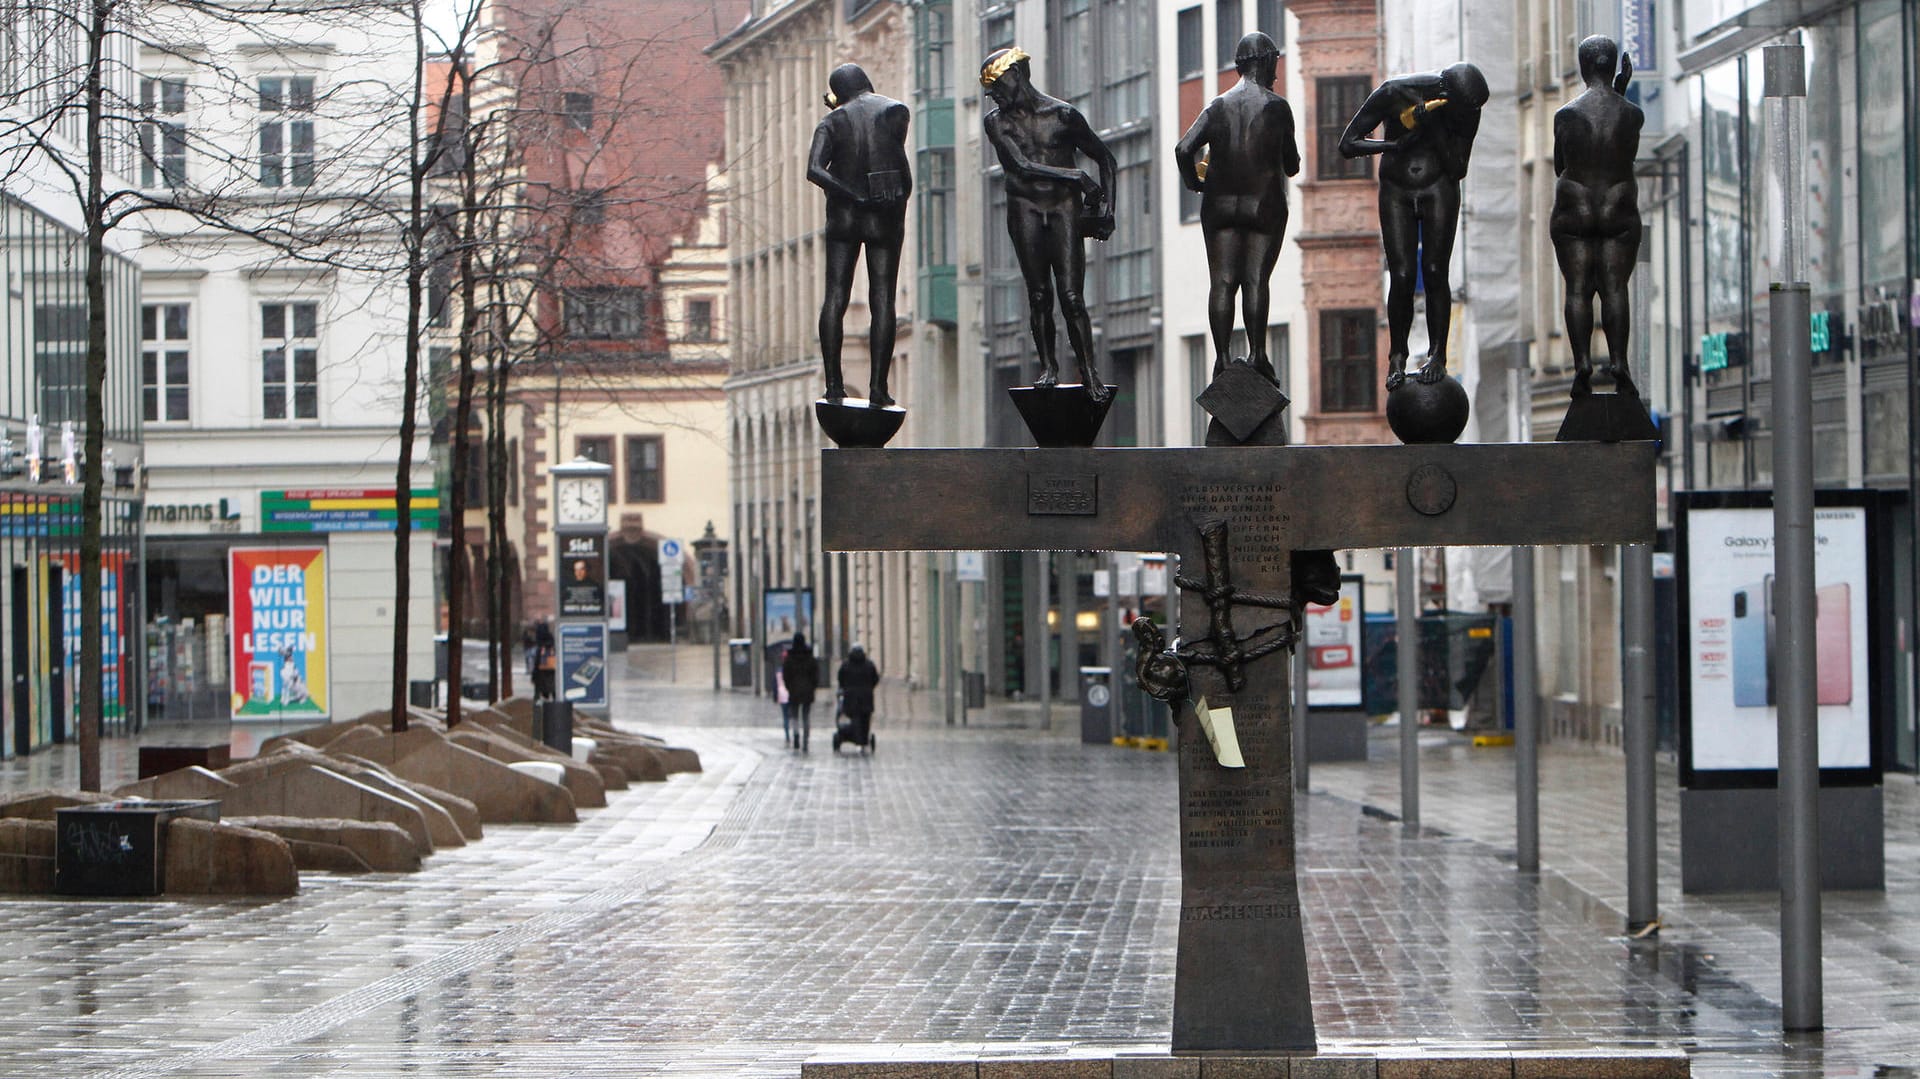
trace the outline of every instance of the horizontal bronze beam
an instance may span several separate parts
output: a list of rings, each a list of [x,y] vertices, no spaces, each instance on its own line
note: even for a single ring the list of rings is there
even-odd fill
[[[1655,533],[1654,442],[1624,443],[1516,443],[1465,445],[1090,449],[823,449],[823,544],[832,551],[1049,550],[1178,551],[1191,541],[1194,518],[1211,512],[1258,527],[1264,546],[1299,549],[1651,543]]]

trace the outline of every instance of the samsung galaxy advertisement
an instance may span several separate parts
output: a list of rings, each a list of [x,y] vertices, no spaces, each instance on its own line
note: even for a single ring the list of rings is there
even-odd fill
[[[1684,530],[1683,634],[1689,729],[1682,747],[1689,772],[1771,771],[1777,768],[1777,699],[1783,625],[1775,593],[1773,510],[1767,506],[1695,506],[1686,511]],[[1816,611],[1813,629],[1816,653],[1819,757],[1821,769],[1865,769],[1873,766],[1868,572],[1870,564],[1869,509],[1863,505],[1820,505],[1815,510]]]

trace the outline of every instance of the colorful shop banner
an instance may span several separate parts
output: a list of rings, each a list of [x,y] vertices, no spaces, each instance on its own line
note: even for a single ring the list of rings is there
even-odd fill
[[[14,492],[0,492],[0,537],[78,536],[82,529],[81,506],[77,500],[51,498]]]
[[[105,551],[101,557],[102,716],[111,720],[127,715],[125,664],[126,652],[125,614],[131,599],[126,593],[128,556],[125,551]],[[80,558],[77,552],[60,552],[49,559],[63,570],[61,603],[66,669],[76,681],[68,703],[70,712],[77,718],[79,714],[78,676],[81,669],[82,629],[83,620]]]
[[[1343,575],[1340,596],[1332,606],[1307,605],[1305,617],[1305,633],[1308,652],[1307,693],[1309,706],[1316,708],[1360,709],[1363,704],[1361,665],[1364,577]]]
[[[262,530],[269,533],[360,532],[383,532],[397,530],[397,491],[390,489],[299,489],[261,492]],[[437,531],[441,504],[437,492],[431,489],[416,489],[411,494],[410,513],[413,529]]]
[[[605,707],[608,702],[605,663],[607,652],[607,627],[602,621],[588,624],[563,623],[558,628],[559,695],[576,706]]]
[[[1765,498],[1744,492],[1689,492],[1679,503],[1679,612],[1682,637],[1680,759],[1683,786],[1772,785],[1777,762],[1777,702],[1782,631],[1776,594],[1773,510]],[[1819,492],[1814,515],[1815,577],[1814,646],[1819,763],[1822,770],[1875,770],[1874,613],[1879,594],[1869,584],[1873,542],[1870,495],[1863,492]]]
[[[293,548],[234,548],[229,551],[232,661],[232,714],[235,719],[323,718],[328,715],[328,670],[326,549],[322,547]]]

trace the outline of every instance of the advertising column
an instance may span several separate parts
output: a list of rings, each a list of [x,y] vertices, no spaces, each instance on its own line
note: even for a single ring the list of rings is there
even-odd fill
[[[607,646],[607,507],[612,468],[605,464],[578,459],[553,467],[556,570],[556,628],[558,668],[555,693],[578,708],[605,710],[609,702],[606,668]]]

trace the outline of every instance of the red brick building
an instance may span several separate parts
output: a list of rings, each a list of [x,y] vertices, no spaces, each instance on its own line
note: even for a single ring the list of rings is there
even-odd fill
[[[1310,363],[1304,415],[1307,444],[1391,443],[1395,441],[1385,423],[1386,330],[1384,325],[1383,260],[1377,214],[1377,188],[1371,159],[1344,160],[1336,150],[1343,129],[1382,77],[1376,5],[1352,0],[1291,0],[1288,6],[1299,22],[1291,53],[1306,88],[1300,123],[1303,164],[1300,190],[1301,224],[1296,238],[1302,254]]]

